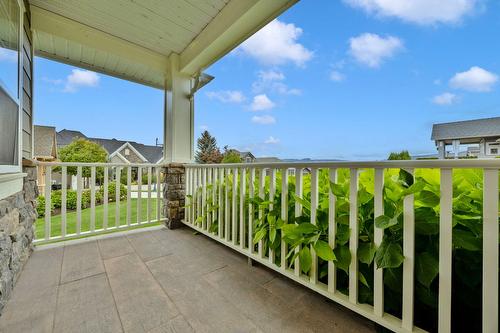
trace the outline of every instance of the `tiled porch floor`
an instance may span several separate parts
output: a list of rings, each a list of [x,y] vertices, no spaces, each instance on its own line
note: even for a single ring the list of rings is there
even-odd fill
[[[375,330],[370,322],[279,275],[262,267],[249,267],[245,257],[202,235],[194,235],[191,229],[169,230],[162,228],[106,238],[35,251],[26,265],[0,318],[0,332],[245,332],[371,332]]]

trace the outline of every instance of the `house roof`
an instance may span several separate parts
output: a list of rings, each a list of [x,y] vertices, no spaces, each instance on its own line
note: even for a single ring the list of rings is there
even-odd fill
[[[56,128],[49,126],[44,126],[34,125],[34,158],[47,158],[52,157],[53,159],[57,158],[57,150],[55,146],[56,142]]]
[[[130,1],[33,0],[29,0],[31,12],[35,51],[37,55],[65,63],[155,87],[163,89],[165,82],[165,75],[168,69],[168,59],[173,53],[179,56],[180,71],[191,76],[199,73],[236,47],[243,41],[299,0],[210,0],[196,1],[186,0]]]
[[[478,119],[473,120],[436,124],[433,125],[431,139],[435,141],[439,140],[471,138],[490,137],[500,136],[500,117],[496,117],[492,118]]]
[[[58,132],[57,133],[57,143],[58,147],[63,147],[71,143],[71,142],[77,138],[82,138],[87,139],[87,138],[84,134],[79,131],[77,131],[64,129]]]
[[[79,138],[84,138],[96,143],[100,144],[110,155],[118,150],[127,143],[134,147],[143,157],[147,159],[148,163],[157,163],[163,156],[163,148],[159,146],[146,145],[132,141],[120,140],[115,139],[95,138],[85,136],[84,134],[78,131],[64,129],[57,133],[57,137],[58,147],[63,147],[71,143],[74,139]]]
[[[245,159],[247,157],[252,157],[250,158],[255,159],[255,157],[251,152],[247,151],[242,152],[237,150],[234,150],[239,153],[241,158]]]

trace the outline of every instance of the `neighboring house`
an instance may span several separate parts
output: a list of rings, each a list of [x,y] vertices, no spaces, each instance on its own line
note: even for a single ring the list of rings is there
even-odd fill
[[[58,156],[57,151],[57,135],[55,127],[48,126],[44,126],[34,125],[34,160],[48,162],[57,161]],[[39,166],[37,170],[37,185],[40,193],[44,193],[45,187],[45,166]]]
[[[109,163],[156,164],[162,161],[163,155],[163,150],[162,146],[156,145],[154,146],[141,144],[136,142],[113,139],[95,138],[88,137],[79,131],[70,130],[64,129],[58,132],[55,127],[34,125],[34,159],[40,161],[57,161],[58,157],[58,152],[61,148],[65,147],[78,138],[82,138],[96,143],[102,146],[108,153],[108,161]],[[40,193],[44,193],[45,187],[45,166],[38,166],[37,183]],[[53,184],[61,184],[61,172],[52,172],[51,179]],[[76,189],[76,177],[68,175],[67,184]]]
[[[57,144],[59,149],[68,145],[77,138],[82,138],[97,143],[103,147],[108,153],[109,162],[116,163],[132,163],[137,164],[148,163],[155,164],[161,162],[163,155],[163,148],[158,145],[146,145],[136,142],[113,139],[95,138],[85,136],[84,134],[78,131],[63,129],[57,133]]]
[[[233,151],[239,154],[241,159],[243,163],[251,163],[255,162],[255,157],[252,153],[248,151],[242,152],[235,149],[231,149],[231,151]]]
[[[500,156],[500,116],[493,118],[489,118],[455,122],[436,124],[433,125],[431,139],[435,141],[436,146],[438,150],[438,155],[440,159],[451,157],[457,158],[463,156],[483,158],[494,158]],[[460,151],[461,144],[467,146],[465,151]],[[451,154],[447,152],[446,146],[451,145]]]

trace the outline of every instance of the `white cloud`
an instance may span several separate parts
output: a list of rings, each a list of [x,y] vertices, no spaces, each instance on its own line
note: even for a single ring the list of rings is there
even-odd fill
[[[271,136],[263,142],[266,144],[277,144],[281,141],[280,140],[272,136]]]
[[[289,88],[288,85],[283,82],[285,79],[285,75],[281,71],[273,70],[266,71],[258,71],[258,80],[252,84],[252,89],[254,93],[261,93],[266,91],[270,91],[278,93],[284,95],[299,95],[302,93],[300,89],[293,88]]]
[[[14,51],[7,49],[3,48],[0,48],[0,61],[11,62],[16,62],[18,59],[18,53]]]
[[[270,70],[266,71],[259,71],[258,75],[261,80],[264,81],[282,81],[285,79],[285,75],[282,72],[273,70]]]
[[[219,102],[228,103],[241,103],[247,99],[241,91],[224,90],[226,91],[211,92],[207,92],[207,96],[211,99],[215,99],[221,101]]]
[[[206,125],[200,125],[199,128],[201,131],[205,131],[209,129],[210,128]]]
[[[450,80],[450,84],[453,88],[476,92],[486,92],[491,91],[493,87],[498,80],[498,76],[495,74],[477,66],[473,66],[468,70],[464,72],[460,72],[455,74]]]
[[[313,52],[309,50],[297,41],[302,34],[303,30],[291,23],[288,24],[276,19],[271,22],[244,42],[239,48],[244,53],[256,59],[261,63],[267,65],[282,65],[291,62],[298,66],[302,66],[313,57]]]
[[[384,60],[392,57],[399,51],[403,49],[403,42],[399,38],[392,36],[382,37],[376,34],[368,33],[364,33],[356,37],[350,38],[349,42],[350,46],[350,54],[360,63],[373,68],[379,67]]]
[[[251,121],[257,124],[268,125],[276,123],[276,119],[272,116],[268,115],[265,115],[261,116],[256,116],[252,117]]]
[[[346,76],[338,71],[334,70],[330,72],[330,78],[332,81],[339,82],[344,80]]]
[[[405,21],[425,25],[440,23],[455,23],[460,22],[463,17],[471,13],[477,8],[481,1],[477,0],[384,0],[344,0],[344,2],[353,7],[361,9],[368,13],[381,17],[395,17]]]
[[[432,101],[434,104],[441,105],[451,105],[457,102],[458,101],[458,97],[454,94],[452,93],[446,92],[444,93],[433,97]]]
[[[77,69],[73,69],[71,74],[67,76],[65,86],[63,92],[75,92],[81,87],[96,87],[99,83],[100,77],[94,72],[86,70]]]
[[[270,100],[265,94],[262,94],[254,96],[253,101],[250,107],[252,111],[260,111],[269,110],[275,107],[275,103]]]

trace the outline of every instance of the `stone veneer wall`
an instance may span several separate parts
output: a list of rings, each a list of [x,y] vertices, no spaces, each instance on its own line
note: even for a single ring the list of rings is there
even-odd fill
[[[185,192],[185,169],[182,164],[174,163],[170,163],[164,169],[164,177],[163,181],[164,185],[163,194],[163,215],[166,219],[165,223],[168,228],[173,229],[178,227],[181,225],[184,218]]]
[[[0,200],[0,313],[8,300],[16,280],[33,249],[34,227],[33,225],[36,219],[36,199],[38,195],[38,189],[36,183],[36,167],[26,167],[23,171],[28,174],[24,179],[24,186],[22,191],[4,199]]]

